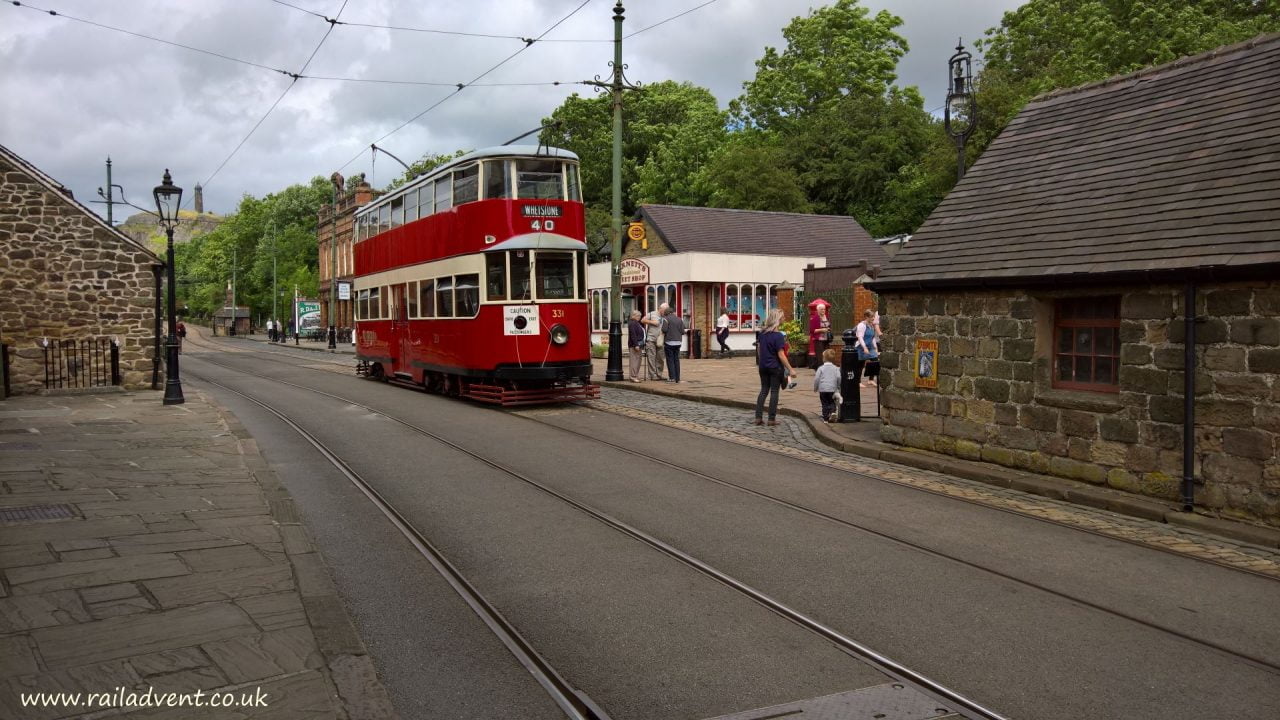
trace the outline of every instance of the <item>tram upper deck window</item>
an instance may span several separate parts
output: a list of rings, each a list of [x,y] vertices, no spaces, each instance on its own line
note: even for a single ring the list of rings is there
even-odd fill
[[[398,227],[404,224],[403,197],[396,197],[391,202],[391,227]]]
[[[490,301],[507,299],[506,286],[506,252],[491,252],[485,254],[486,274],[486,299]]]
[[[573,254],[569,252],[559,252],[539,251],[535,262],[536,285],[539,299],[574,299],[574,271]]]
[[[445,318],[454,316],[454,308],[453,277],[441,277],[436,280],[436,311],[435,316]]]
[[[509,169],[510,161],[504,160],[492,160],[483,162],[484,168],[485,199],[511,198]]]
[[[414,188],[406,192],[404,202],[405,224],[418,220],[418,189]]]
[[[440,212],[452,207],[451,197],[452,185],[451,177],[444,177],[435,181],[434,201],[434,212]]]
[[[568,201],[582,202],[581,187],[578,165],[573,163],[566,163],[565,170],[567,181],[568,192],[567,197]]]
[[[453,202],[455,206],[478,200],[479,165],[473,164],[453,172]]]
[[[383,204],[378,209],[379,222],[377,232],[385,232],[391,228],[391,210],[389,204]]]
[[[530,281],[530,250],[516,250],[511,252],[509,257],[510,265],[510,288],[512,300],[531,300]]]
[[[517,196],[522,199],[547,199],[562,200],[564,196],[562,162],[554,159],[521,159],[516,161],[517,174]]]
[[[455,316],[462,318],[470,318],[478,315],[480,300],[479,274],[458,275],[455,279]]]

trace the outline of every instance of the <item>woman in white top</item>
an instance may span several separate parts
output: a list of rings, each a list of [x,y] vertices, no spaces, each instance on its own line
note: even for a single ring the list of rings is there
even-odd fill
[[[721,313],[716,322],[716,338],[721,347],[720,352],[721,356],[728,355],[730,351],[727,345],[727,339],[729,334],[730,320],[727,307],[721,307]]]
[[[859,361],[856,374],[860,380],[863,373],[863,369],[874,362],[878,372],[878,339],[872,310],[865,310],[863,319],[856,327],[854,332]],[[873,385],[876,373],[867,372],[867,381],[861,381],[860,386],[865,387]]]

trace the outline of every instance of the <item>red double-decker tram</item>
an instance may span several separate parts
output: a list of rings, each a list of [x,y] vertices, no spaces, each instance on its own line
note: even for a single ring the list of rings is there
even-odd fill
[[[501,405],[519,405],[598,397],[599,388],[589,382],[592,371],[586,279],[585,222],[576,154],[564,150],[532,146],[503,146],[475,151],[439,167],[357,210],[355,231],[356,347],[359,372],[376,378],[409,381],[434,391]]]

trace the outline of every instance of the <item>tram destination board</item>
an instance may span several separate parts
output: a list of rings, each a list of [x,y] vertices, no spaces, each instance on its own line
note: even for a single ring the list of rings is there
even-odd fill
[[[557,205],[524,205],[522,208],[522,214],[526,217],[561,217],[562,213],[562,208]]]

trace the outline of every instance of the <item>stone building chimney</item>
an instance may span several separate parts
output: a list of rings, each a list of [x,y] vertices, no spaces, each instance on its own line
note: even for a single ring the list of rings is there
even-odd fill
[[[203,194],[201,185],[197,183],[194,190],[194,209],[197,214],[203,214]]]

